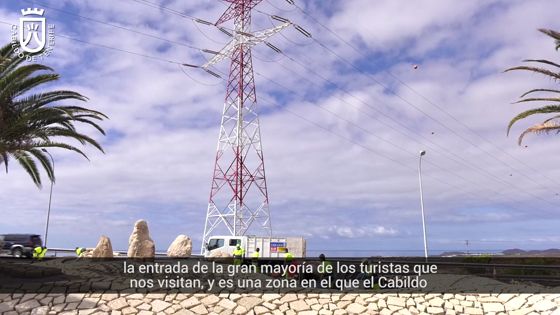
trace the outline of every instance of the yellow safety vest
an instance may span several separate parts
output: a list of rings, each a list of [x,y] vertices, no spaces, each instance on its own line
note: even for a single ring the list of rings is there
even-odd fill
[[[85,249],[86,248],[77,248],[76,250],[76,254],[78,257],[82,257],[84,255]]]
[[[286,253],[285,257],[285,261],[288,262],[292,261],[294,257],[289,251],[288,253]]]
[[[47,248],[45,248],[38,246],[39,247],[35,247],[33,251],[33,258],[41,260],[39,259],[41,259],[46,256]]]
[[[252,258],[258,259],[260,256],[259,252],[255,252],[252,254]]]
[[[244,250],[240,248],[241,249],[235,249],[233,253],[234,258],[241,258],[243,256],[244,252]]]

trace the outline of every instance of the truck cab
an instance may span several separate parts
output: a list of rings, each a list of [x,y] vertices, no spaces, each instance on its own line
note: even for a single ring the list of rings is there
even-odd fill
[[[218,252],[227,254],[231,256],[233,252],[239,243],[245,250],[244,237],[238,236],[215,236],[210,238],[205,248],[206,249],[205,254],[206,258],[212,254],[216,255]]]

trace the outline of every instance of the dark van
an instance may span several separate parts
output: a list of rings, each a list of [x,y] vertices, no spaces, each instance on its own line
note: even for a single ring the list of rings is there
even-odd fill
[[[40,235],[34,234],[4,234],[0,236],[0,252],[5,254],[9,254],[15,257],[32,257],[33,249],[38,246],[42,246],[42,241]]]

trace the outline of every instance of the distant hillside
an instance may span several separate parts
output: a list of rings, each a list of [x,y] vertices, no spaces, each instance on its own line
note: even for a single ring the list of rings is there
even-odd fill
[[[554,249],[538,250],[524,250],[516,248],[514,249],[507,249],[496,255],[504,256],[508,256],[535,257],[560,257],[560,249],[552,248]],[[463,256],[472,256],[479,255],[476,253],[470,253],[468,254],[464,252],[456,251],[452,251],[448,252],[443,252],[440,256],[450,257]]]
[[[555,249],[537,250],[529,250],[529,251],[518,249],[512,249],[505,250],[501,253],[506,256],[526,256],[524,257],[531,256],[552,257],[560,257],[560,249],[559,249],[553,248]]]

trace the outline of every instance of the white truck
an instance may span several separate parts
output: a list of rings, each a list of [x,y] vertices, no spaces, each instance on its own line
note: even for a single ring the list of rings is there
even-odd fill
[[[249,236],[214,236],[210,237],[207,244],[205,244],[204,257],[231,257],[238,243],[245,251],[244,256],[248,258],[254,253],[256,248],[260,248],[260,258],[284,258],[288,250],[295,257],[306,257],[306,240],[301,237],[271,237]]]

